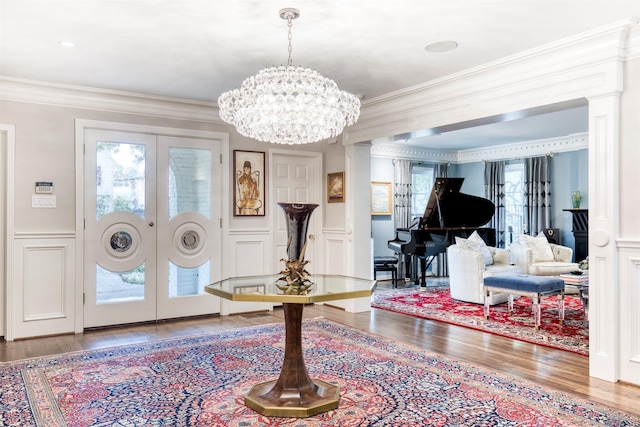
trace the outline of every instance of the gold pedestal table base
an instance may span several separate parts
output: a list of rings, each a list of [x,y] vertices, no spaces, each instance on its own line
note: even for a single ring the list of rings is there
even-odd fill
[[[266,416],[285,417],[308,417],[337,408],[339,400],[339,387],[317,379],[313,380],[309,377],[304,363],[302,351],[302,320],[303,304],[283,303],[285,318],[285,351],[284,360],[280,375],[277,380],[261,383],[254,386],[245,397],[245,405],[254,410]]]

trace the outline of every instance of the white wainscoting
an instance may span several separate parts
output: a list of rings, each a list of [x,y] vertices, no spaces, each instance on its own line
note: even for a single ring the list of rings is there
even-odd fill
[[[346,261],[347,252],[346,241],[346,231],[343,229],[323,229],[323,235],[325,240],[323,245],[325,250],[324,258],[325,262],[324,270],[325,274],[345,275],[347,270]]]
[[[272,274],[271,239],[269,230],[253,230],[230,230],[223,256],[225,260],[223,267],[223,278],[231,277]],[[233,302],[221,298],[221,314],[226,315],[238,313],[269,310],[273,310],[274,303]]]
[[[325,256],[325,274],[346,275],[347,269],[346,261],[348,249],[347,246],[347,233],[345,229],[323,229],[324,240]],[[332,301],[325,304],[345,309],[348,312],[362,312],[371,310],[371,297],[360,298]],[[370,251],[370,248],[365,249]]]
[[[627,241],[618,241],[620,266],[620,296],[618,317],[620,324],[620,380],[640,386],[640,264],[640,241],[625,240]],[[599,284],[590,284],[590,288]]]
[[[8,283],[7,292],[8,308],[10,312],[8,317],[7,340],[29,337],[68,333],[73,333],[76,315],[74,303],[75,293],[75,236],[47,235],[31,236],[19,236],[14,239],[13,276]]]

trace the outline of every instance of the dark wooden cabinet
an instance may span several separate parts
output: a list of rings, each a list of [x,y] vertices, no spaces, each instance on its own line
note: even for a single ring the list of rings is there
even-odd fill
[[[564,211],[572,213],[572,231],[575,239],[574,256],[575,262],[579,262],[585,259],[588,255],[588,209],[564,209]]]

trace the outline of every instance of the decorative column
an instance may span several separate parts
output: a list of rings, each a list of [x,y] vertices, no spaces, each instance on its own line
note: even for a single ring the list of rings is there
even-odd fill
[[[619,291],[620,287],[618,254],[616,243],[619,233],[620,202],[618,197],[619,181],[619,91],[609,94],[589,99],[589,210],[590,214],[589,229],[589,253],[590,298],[589,317],[590,321],[589,340],[589,356],[590,376],[613,382],[619,381],[619,355],[620,325],[618,315],[620,308]]]

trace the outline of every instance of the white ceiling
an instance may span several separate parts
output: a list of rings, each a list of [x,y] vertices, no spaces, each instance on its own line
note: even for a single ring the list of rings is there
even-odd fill
[[[364,96],[364,101],[445,76],[631,17],[640,17],[640,0],[0,0],[0,75],[58,83],[214,102],[221,93],[238,86],[244,78],[257,72],[261,67],[287,64],[287,23],[277,15],[282,7],[298,7],[302,16],[293,22],[293,64],[315,69],[336,81],[342,89]],[[541,129],[550,128],[550,117],[528,118],[532,122],[524,132],[519,119],[455,135],[457,146],[468,148],[481,143],[473,138],[513,139],[518,133],[528,135],[527,139],[545,138]],[[583,107],[569,113],[554,122],[553,136],[587,131]],[[453,40],[459,44],[458,49],[445,53],[427,53],[423,47],[434,42]],[[75,48],[66,48],[57,43],[64,40],[75,42]],[[536,138],[530,138],[532,131],[538,131]]]

